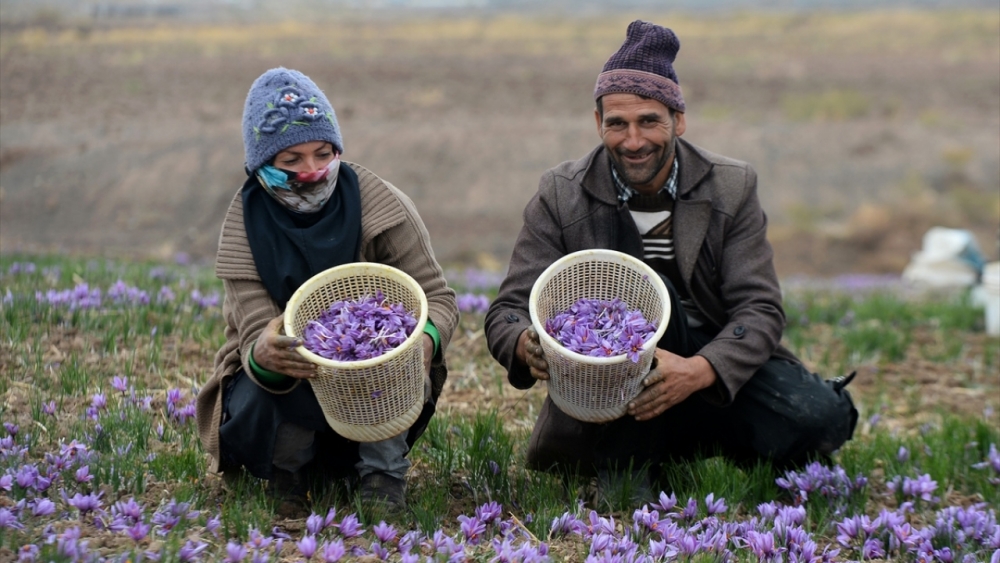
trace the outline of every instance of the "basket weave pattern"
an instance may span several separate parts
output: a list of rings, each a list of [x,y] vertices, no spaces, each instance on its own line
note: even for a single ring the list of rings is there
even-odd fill
[[[532,291],[529,303],[530,313],[549,367],[548,392],[554,403],[567,414],[579,420],[597,422],[613,420],[625,414],[628,404],[642,389],[641,380],[649,371],[658,341],[665,331],[670,315],[670,303],[666,288],[656,273],[643,263],[623,253],[603,250],[588,250],[568,255],[551,266],[539,277]],[[609,301],[618,298],[625,302],[629,310],[640,310],[645,318],[657,326],[657,330],[644,345],[638,363],[631,362],[626,355],[609,358],[594,358],[571,351],[545,332],[545,321],[564,311],[581,298]]]
[[[390,438],[408,429],[416,420],[423,406],[423,349],[421,339],[427,316],[427,302],[421,287],[409,275],[389,266],[362,263],[342,265],[318,274],[301,286],[288,302],[285,313],[285,333],[292,336],[301,336],[308,321],[316,319],[334,303],[341,300],[357,300],[381,290],[388,303],[401,303],[409,311],[415,312],[418,322],[413,332],[403,344],[379,357],[363,361],[341,362],[329,360],[300,347],[297,351],[318,366],[318,374],[310,383],[329,424],[339,434],[354,441],[371,442]]]

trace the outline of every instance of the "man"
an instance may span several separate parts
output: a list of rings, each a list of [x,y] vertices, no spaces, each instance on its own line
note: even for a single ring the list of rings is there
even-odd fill
[[[662,276],[671,294],[672,314],[667,332],[658,344],[653,368],[643,382],[644,390],[628,405],[628,415],[606,424],[583,423],[564,414],[547,397],[534,428],[527,455],[529,466],[536,469],[577,468],[611,480],[622,467],[642,467],[699,454],[720,452],[739,463],[769,460],[781,468],[831,453],[851,436],[858,415],[841,380],[826,382],[807,371],[793,354],[779,345],[784,325],[781,295],[766,234],[766,218],[758,202],[755,172],[748,164],[714,154],[680,139],[686,130],[684,100],[672,65],[680,45],[672,30],[640,20],[629,25],[625,42],[607,62],[594,88],[596,126],[602,143],[580,160],[561,164],[545,173],[535,196],[528,203],[507,276],[486,316],[486,334],[491,354],[507,368],[510,384],[522,390],[548,378],[547,364],[529,319],[528,300],[532,285],[546,267],[568,253],[590,248],[614,249],[642,259]],[[645,471],[632,475],[641,487],[649,487]]]

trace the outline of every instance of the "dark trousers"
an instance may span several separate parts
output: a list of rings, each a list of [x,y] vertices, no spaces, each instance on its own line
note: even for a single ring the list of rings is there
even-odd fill
[[[852,436],[858,415],[847,390],[808,371],[801,364],[771,357],[737,393],[732,403],[726,406],[714,406],[697,393],[651,420],[639,422],[629,415],[607,423],[589,423],[576,420],[564,413],[547,396],[533,431],[527,453],[528,467],[540,470],[559,468],[588,472],[605,467],[637,466],[719,453],[741,464],[767,460],[780,467],[800,465],[812,458],[831,454]],[[691,357],[712,338],[706,331],[689,328],[675,289],[666,281],[671,294],[672,316],[669,328],[657,346],[682,356]]]

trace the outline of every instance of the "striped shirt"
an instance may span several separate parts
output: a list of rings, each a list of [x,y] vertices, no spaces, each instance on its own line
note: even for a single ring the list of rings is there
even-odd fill
[[[623,180],[612,165],[612,176],[619,200],[628,205],[630,213],[642,238],[643,248],[643,261],[656,271],[664,275],[671,281],[679,296],[688,318],[689,326],[695,327],[703,325],[702,315],[688,295],[676,259],[673,228],[673,213],[677,192],[679,161],[675,158],[666,183],[656,194],[648,195],[640,194]]]

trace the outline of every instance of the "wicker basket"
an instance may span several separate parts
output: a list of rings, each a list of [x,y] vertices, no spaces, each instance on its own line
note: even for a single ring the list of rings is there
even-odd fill
[[[567,414],[579,420],[590,422],[603,422],[617,419],[626,413],[628,404],[642,389],[642,379],[649,371],[658,342],[666,330],[670,315],[670,301],[666,287],[660,277],[646,264],[626,254],[609,250],[584,250],[565,256],[548,267],[533,285],[529,300],[529,311],[549,367],[548,392],[554,403]],[[640,310],[646,319],[657,326],[656,332],[644,344],[638,363],[633,362],[625,355],[601,358],[587,356],[569,350],[545,331],[545,321],[567,309],[581,298],[608,300],[620,298],[630,310]]]
[[[418,322],[413,332],[403,344],[378,357],[366,360],[345,362],[326,359],[300,346],[297,351],[318,366],[318,374],[310,383],[330,425],[338,434],[354,441],[371,442],[387,439],[406,431],[418,419],[424,401],[422,333],[427,319],[427,300],[422,288],[412,277],[394,267],[373,263],[351,263],[331,268],[314,276],[301,286],[288,301],[284,315],[285,334],[292,336],[302,335],[308,321],[316,319],[337,300],[357,300],[381,290],[388,303],[401,303],[407,310],[415,312]]]

